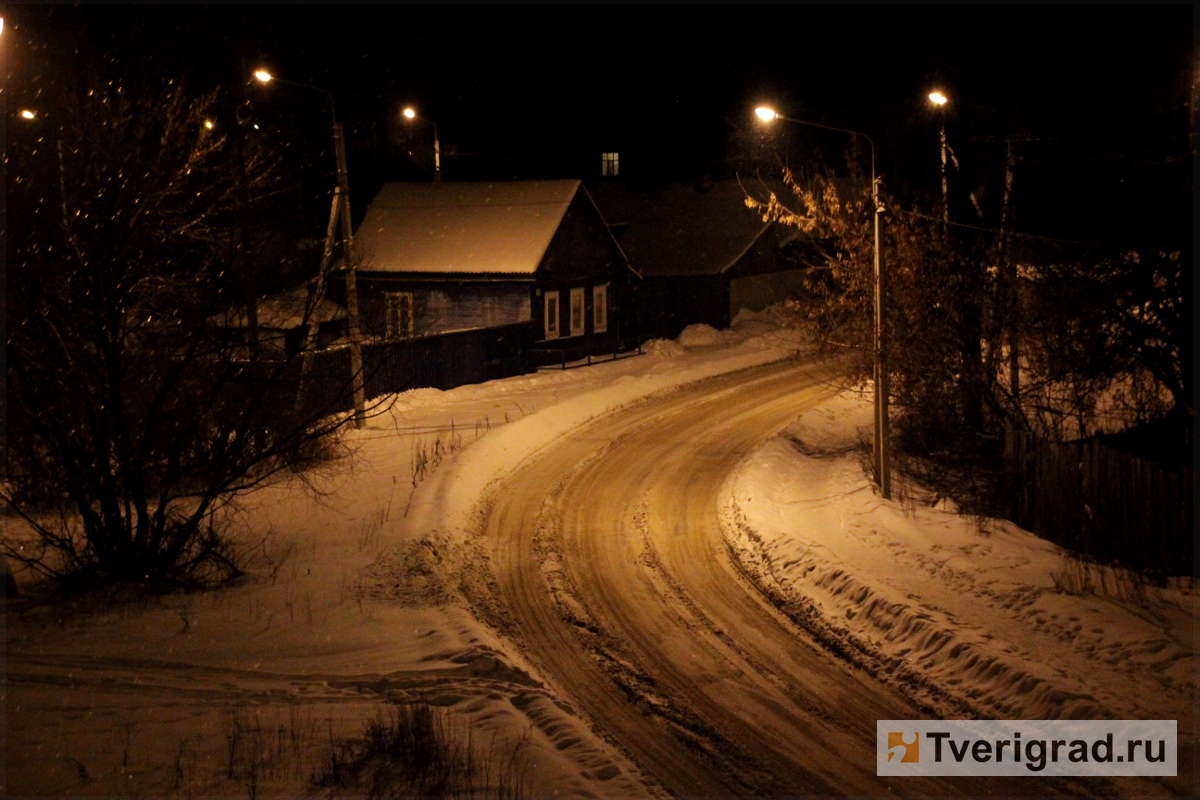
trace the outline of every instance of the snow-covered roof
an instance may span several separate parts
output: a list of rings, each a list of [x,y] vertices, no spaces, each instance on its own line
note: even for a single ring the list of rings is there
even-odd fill
[[[441,273],[489,273],[533,275],[580,186],[578,179],[482,183],[386,183],[370,205],[356,238],[365,271]]]

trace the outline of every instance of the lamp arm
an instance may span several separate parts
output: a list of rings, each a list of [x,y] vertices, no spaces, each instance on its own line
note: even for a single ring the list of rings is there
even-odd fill
[[[326,89],[272,76],[272,80],[282,83],[323,93],[326,97],[330,104],[332,121],[335,125],[337,121],[335,102],[332,94]]]
[[[876,184],[875,167],[875,148],[874,143],[870,136],[862,132],[798,119],[776,114],[777,118],[788,122],[845,133],[854,136],[860,136],[868,142],[870,149],[871,171],[873,192]]]

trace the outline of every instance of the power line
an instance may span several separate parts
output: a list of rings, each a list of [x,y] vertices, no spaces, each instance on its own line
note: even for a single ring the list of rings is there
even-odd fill
[[[1010,231],[1001,231],[997,229],[955,222],[947,222],[943,219],[918,212],[892,206],[890,210],[899,213],[957,227],[1001,235],[1060,243],[1131,250],[1136,249],[1128,245],[1079,240]]]

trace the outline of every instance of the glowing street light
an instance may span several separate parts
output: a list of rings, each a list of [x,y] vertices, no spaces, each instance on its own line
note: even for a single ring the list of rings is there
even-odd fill
[[[944,117],[940,121],[939,138],[941,154],[941,178],[943,201],[943,225],[944,231],[948,226],[948,181],[947,166],[948,148]],[[929,93],[928,98],[937,110],[941,111],[948,102],[947,96],[938,90]]]
[[[205,120],[204,123],[204,127],[211,130],[214,126],[213,122],[210,120]]]
[[[326,236],[325,259],[331,254],[335,224],[340,218],[344,251],[347,315],[348,319],[352,388],[355,426],[360,429],[365,426],[365,388],[363,370],[362,341],[359,316],[354,240],[350,213],[348,175],[343,129],[337,118],[333,95],[326,89],[275,77],[265,69],[258,69],[252,75],[263,84],[275,81],[324,94],[330,105],[337,174],[337,182],[332,202],[330,220]],[[322,282],[326,264],[323,260],[320,279]]]
[[[36,112],[30,109],[23,109],[18,113],[22,118],[27,120],[31,120],[35,119],[37,115]]]
[[[883,276],[880,255],[880,218],[881,208],[878,196],[879,181],[875,173],[875,153],[873,140],[862,132],[786,117],[767,106],[761,106],[755,109],[755,113],[765,124],[777,120],[845,133],[855,137],[862,136],[869,143],[871,158],[871,178],[873,213],[874,311],[875,356],[874,371],[875,390],[874,395],[875,428],[874,433],[874,457],[876,473],[881,495],[886,499],[890,499],[890,465],[888,423],[888,377],[886,369],[886,344],[883,311],[885,303]]]
[[[441,183],[440,160],[440,147],[436,123],[431,120],[418,116],[414,108],[410,106],[402,109],[402,115],[409,120],[415,120],[425,122],[433,126],[434,140],[435,173],[434,178],[435,182]]]

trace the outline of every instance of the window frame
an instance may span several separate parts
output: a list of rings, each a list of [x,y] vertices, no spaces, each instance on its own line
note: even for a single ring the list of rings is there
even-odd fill
[[[560,338],[561,334],[560,325],[561,319],[560,292],[556,290],[544,292],[543,301],[543,323],[544,339],[548,341]]]
[[[605,333],[608,329],[607,323],[608,319],[609,305],[607,299],[609,283],[592,286],[592,316],[594,333]]]
[[[602,160],[602,166],[601,175],[604,177],[619,177],[619,152],[602,152],[601,156]]]
[[[568,323],[570,337],[581,336],[586,332],[586,312],[585,291],[583,287],[569,289],[569,302],[570,300]],[[576,326],[576,311],[578,311],[578,326]]]
[[[384,303],[385,339],[389,341],[398,341],[415,337],[415,300],[414,293],[410,291],[384,291]],[[407,325],[404,331],[399,331],[400,316],[395,313],[402,305],[407,305]]]

